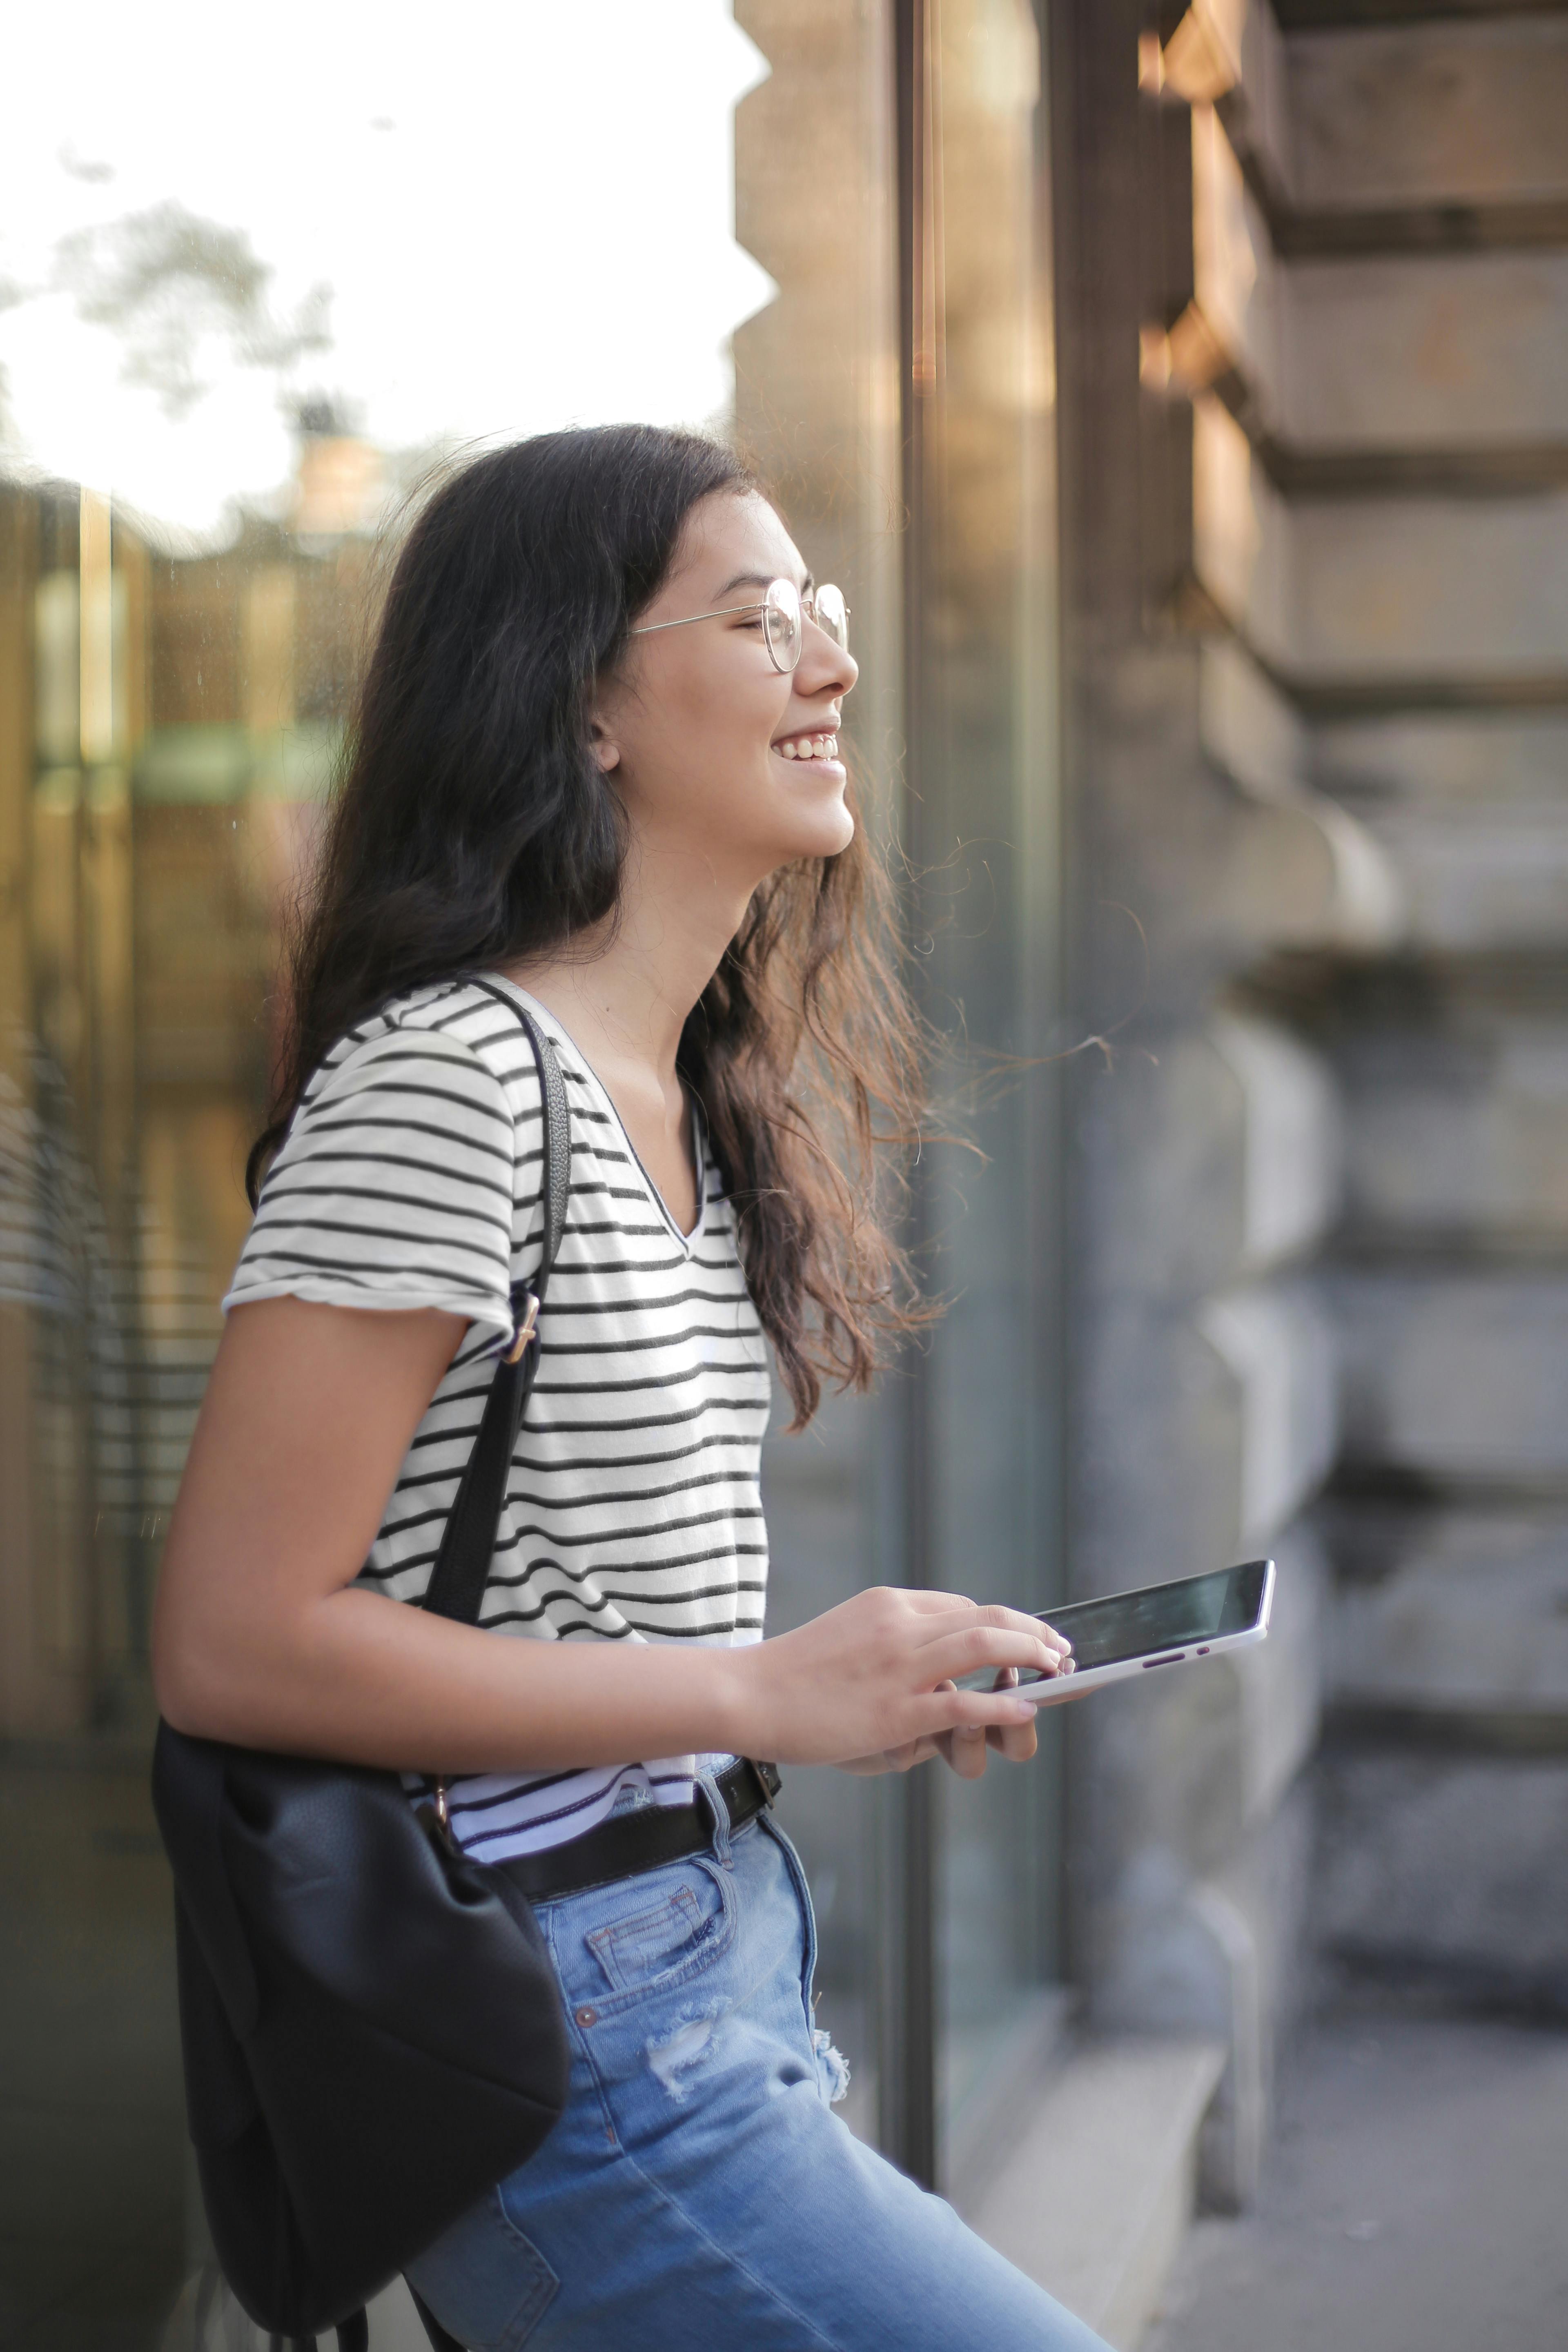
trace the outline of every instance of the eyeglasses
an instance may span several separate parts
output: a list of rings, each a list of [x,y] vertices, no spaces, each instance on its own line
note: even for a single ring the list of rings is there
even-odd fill
[[[850,612],[838,587],[826,583],[803,595],[791,581],[782,577],[771,581],[761,602],[729,607],[631,630],[630,635],[652,634],[716,617],[761,614],[764,642],[774,667],[783,674],[792,673],[798,665],[804,638],[804,622],[809,619],[842,650],[847,650],[847,622]]]

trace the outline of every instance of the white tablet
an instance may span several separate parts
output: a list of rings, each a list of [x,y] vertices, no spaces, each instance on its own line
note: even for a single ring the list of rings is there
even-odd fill
[[[1029,1669],[1020,1674],[1020,1694],[1041,1706],[1072,1701],[1104,1685],[1260,1643],[1268,1633],[1276,1574],[1272,1559],[1260,1559],[1225,1570],[1036,1612],[1072,1643],[1075,1665],[1071,1675],[1048,1677]]]

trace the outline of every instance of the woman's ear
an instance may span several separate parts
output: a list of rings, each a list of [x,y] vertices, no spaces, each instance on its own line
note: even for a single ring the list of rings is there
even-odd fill
[[[607,773],[620,763],[620,748],[611,739],[604,721],[595,714],[590,717],[590,736],[593,756],[602,771]]]
[[[588,746],[607,777],[612,767],[621,767],[621,749],[611,732],[611,714],[605,711],[605,690],[600,686],[588,705]]]

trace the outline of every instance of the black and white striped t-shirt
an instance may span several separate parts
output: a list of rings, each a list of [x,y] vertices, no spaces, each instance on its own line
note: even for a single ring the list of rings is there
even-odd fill
[[[515,990],[557,1045],[573,1121],[570,1209],[541,1321],[542,1362],[517,1446],[480,1623],[514,1637],[749,1643],[762,1638],[767,1559],[758,1470],[771,1394],[765,1345],[738,1256],[733,1214],[696,1118],[700,1206],[695,1232],[682,1236],[640,1163],[604,1087],[546,1008]],[[522,1025],[485,988],[460,982],[423,988],[395,1001],[337,1044],[311,1079],[270,1170],[225,1307],[281,1295],[369,1309],[446,1308],[471,1324],[414,1438],[359,1583],[409,1601],[422,1596],[482,1411],[498,1348],[511,1336],[510,1286],[533,1274],[541,1255],[542,1119],[538,1075]],[[452,1783],[453,1823],[463,1843],[487,1860],[564,1842],[630,1801],[689,1802],[694,1771],[714,1760],[686,1756],[597,1768],[470,1775]]]

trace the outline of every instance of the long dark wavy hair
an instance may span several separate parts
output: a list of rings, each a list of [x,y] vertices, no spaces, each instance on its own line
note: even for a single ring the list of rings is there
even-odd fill
[[[668,574],[687,517],[700,499],[756,486],[732,452],[703,436],[634,425],[554,432],[480,456],[456,469],[424,506],[396,562],[360,689],[318,864],[285,941],[289,1012],[268,1122],[247,1165],[251,1198],[313,1072],[338,1037],[390,998],[427,982],[559,952],[616,909],[628,837],[616,792],[589,751],[589,689],[622,661],[632,625]],[[735,1206],[747,1280],[801,1427],[817,1409],[824,1378],[859,1390],[870,1384],[883,1342],[930,1319],[894,1230],[901,1148],[917,1140],[923,1106],[924,1034],[900,979],[887,877],[859,823],[848,849],[782,868],[763,884],[683,1031],[678,1066],[704,1106],[712,1144]]]

